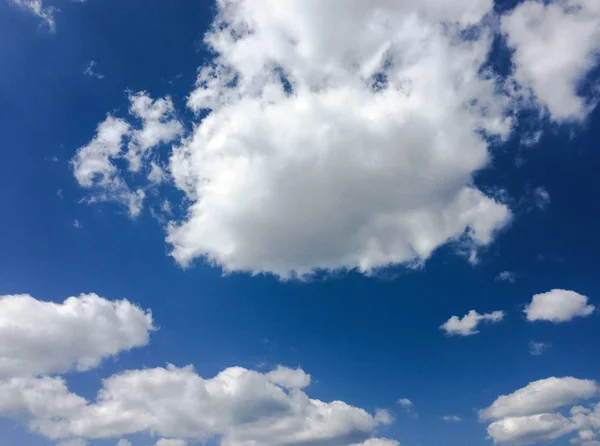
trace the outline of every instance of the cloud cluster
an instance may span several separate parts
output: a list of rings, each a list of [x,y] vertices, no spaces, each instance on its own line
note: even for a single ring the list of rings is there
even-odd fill
[[[496,443],[518,444],[531,444],[544,441],[550,441],[574,432],[596,430],[600,429],[600,404],[593,410],[578,406],[572,407],[569,414],[565,415],[556,411],[566,406],[572,405],[583,400],[588,400],[599,396],[600,387],[595,381],[578,379],[571,377],[560,378],[553,377],[533,382],[511,394],[498,397],[491,406],[478,412],[481,420],[494,420],[488,427],[488,433]],[[593,439],[595,433],[591,431]]]
[[[598,64],[598,53],[600,49],[600,4],[595,0],[566,0],[546,2],[538,0],[523,2],[501,19],[501,27],[506,36],[508,45],[515,50],[513,60],[516,80],[523,86],[531,88],[537,98],[547,109],[554,120],[561,121],[576,121],[584,119],[595,104],[595,99],[590,103],[578,94],[581,80]]]
[[[78,149],[71,163],[73,168],[74,175],[80,186],[91,191],[89,202],[109,201],[121,203],[127,207],[130,216],[135,217],[141,213],[145,196],[143,188],[132,189],[125,180],[117,161],[126,159],[131,173],[140,173],[143,164],[147,168],[145,173],[150,184],[162,181],[162,169],[154,161],[149,162],[152,150],[163,144],[171,142],[183,132],[183,126],[175,116],[172,100],[168,97],[154,100],[143,91],[129,96],[131,117],[141,125],[132,125],[126,120],[109,115],[97,128],[96,136],[85,146]],[[127,151],[123,150],[126,140],[129,140]]]
[[[503,320],[505,316],[505,312],[501,311],[495,311],[491,313],[481,314],[474,310],[470,310],[468,314],[460,318],[457,316],[453,316],[440,327],[448,336],[470,336],[479,333],[478,327],[482,322],[497,323]]]
[[[310,376],[301,369],[291,369],[280,366],[270,372],[262,373],[239,367],[228,368],[211,378],[202,378],[191,366],[180,368],[173,366],[124,371],[105,379],[95,399],[89,400],[70,391],[63,377],[54,375],[72,370],[86,371],[100,364],[102,359],[147,344],[150,332],[154,330],[151,314],[124,300],[113,302],[92,294],[67,299],[63,304],[42,302],[26,295],[0,297],[0,416],[24,420],[31,431],[66,444],[84,444],[87,439],[117,439],[130,434],[145,433],[162,437],[156,445],[185,445],[187,440],[200,441],[218,439],[222,446],[283,446],[287,445],[344,446],[351,444],[397,446],[397,442],[371,439],[377,428],[394,422],[388,411],[379,409],[374,414],[340,401],[326,402],[311,398],[302,390],[310,385]],[[120,439],[119,445],[127,445],[126,440]]]

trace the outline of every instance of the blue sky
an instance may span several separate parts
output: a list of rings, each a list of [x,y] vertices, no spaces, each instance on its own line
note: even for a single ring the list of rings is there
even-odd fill
[[[188,444],[346,446],[473,446],[497,444],[600,445],[600,376],[597,272],[600,115],[595,105],[597,92],[600,10],[592,0],[553,2],[432,1],[427,4],[355,1],[352,7],[295,0],[236,0],[231,2],[142,0],[66,1],[0,0],[1,194],[4,212],[0,221],[0,386],[7,397],[0,404],[0,433],[6,445],[174,445]],[[233,366],[245,372],[222,379],[240,390],[228,399],[213,389],[195,394],[192,383],[207,382]],[[176,395],[166,364],[181,368],[192,364],[196,372],[184,373],[187,399],[159,400],[155,394]],[[316,400],[345,402],[330,418],[315,416]],[[103,386],[128,375],[132,383],[114,387],[112,407],[97,394]],[[67,386],[55,394],[41,391],[41,382],[60,382]],[[71,410],[57,408],[67,393],[76,406]],[[473,310],[488,320],[461,319]],[[101,139],[101,123],[116,138]],[[152,178],[153,164],[162,174]]]

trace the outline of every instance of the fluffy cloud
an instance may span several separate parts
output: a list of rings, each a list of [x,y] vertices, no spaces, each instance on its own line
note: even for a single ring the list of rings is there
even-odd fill
[[[148,170],[147,175],[150,183],[158,183],[162,178],[160,167],[153,162],[147,163],[151,150],[159,145],[173,141],[184,130],[181,124],[175,117],[172,101],[168,97],[154,100],[143,91],[129,96],[131,117],[142,125],[133,126],[125,120],[109,115],[97,128],[96,136],[85,146],[78,149],[71,163],[73,168],[74,175],[80,186],[92,191],[92,196],[86,201],[93,202],[101,202],[108,201],[120,203],[126,206],[132,218],[138,216],[142,211],[145,192],[142,188],[133,189],[128,185],[118,167],[116,162],[121,159],[127,159],[131,173],[138,173],[145,166]],[[127,153],[123,153],[123,147],[127,139],[129,141]]]
[[[538,442],[554,440],[577,429],[577,426],[567,418],[559,414],[552,414],[546,413],[520,417],[510,417],[502,419],[491,424],[488,428],[488,434],[493,438],[495,443],[524,444],[530,444]]]
[[[67,298],[62,304],[40,301],[28,295],[18,295],[0,296],[0,378],[30,376],[65,372],[72,369],[88,370],[98,365],[104,358],[116,355],[122,351],[146,345],[149,340],[149,333],[154,330],[151,314],[125,300],[117,301],[110,301],[93,294]]]
[[[273,383],[289,389],[301,389],[310,385],[311,380],[311,376],[307,374],[301,369],[292,369],[285,367],[279,366],[275,369],[267,374],[268,379]]]
[[[572,377],[558,378],[553,377],[533,382],[511,394],[498,397],[491,406],[479,412],[481,419],[496,419],[508,417],[518,417],[548,412],[580,400],[592,398],[598,395],[599,388],[597,383],[592,380],[577,379]]]
[[[194,134],[173,151],[170,166],[176,185],[194,201],[184,222],[171,224],[168,236],[174,258],[184,266],[202,256],[230,271],[270,272],[282,276],[310,274],[315,269],[357,268],[365,272],[390,264],[425,261],[435,249],[449,241],[461,239],[473,250],[492,241],[495,232],[510,220],[509,209],[473,186],[473,174],[489,162],[488,145],[482,134],[506,136],[512,127],[506,116],[507,98],[498,92],[495,76],[481,72],[490,48],[491,36],[482,29],[477,38],[463,40],[458,36],[461,28],[478,22],[493,6],[492,0],[473,0],[465,2],[425,1],[353,0],[350,8],[345,1],[263,0],[217,1],[218,15],[205,41],[217,55],[212,64],[201,69],[196,90],[188,97],[191,109],[209,112],[196,127]]]
[[[170,367],[127,371],[104,380],[103,386],[93,403],[69,392],[62,378],[14,378],[0,382],[3,398],[0,402],[0,415],[27,418],[31,429],[49,438],[117,438],[123,435],[146,432],[169,438],[204,440],[221,436],[221,446],[244,446],[258,444],[268,446],[315,445],[342,446],[363,441],[369,438],[378,425],[387,424],[392,420],[381,417],[380,410],[375,416],[341,401],[325,402],[309,398],[303,391],[274,384],[268,375],[237,367],[226,369],[213,378],[205,379],[196,374],[192,367],[180,368]]]
[[[440,327],[447,335],[454,336],[470,336],[479,333],[477,329],[482,322],[497,323],[503,320],[505,313],[502,311],[496,311],[486,314],[478,314],[475,310],[471,310],[468,314],[459,319],[457,316],[453,316]]]
[[[574,291],[559,289],[553,289],[551,291],[533,296],[531,303],[527,305],[524,311],[528,321],[532,322],[537,321],[548,321],[556,323],[566,322],[578,317],[583,317],[591,315],[595,311],[595,306],[588,303],[588,298]]]
[[[553,119],[560,121],[583,119],[591,109],[591,105],[578,95],[579,84],[598,62],[598,52],[600,48],[600,4],[595,0],[558,0],[547,2],[539,0],[525,2],[519,5],[509,14],[502,18],[501,27],[506,36],[509,46],[515,49],[514,60],[515,77],[520,84],[531,88],[541,103],[547,107]]]
[[[558,413],[557,410],[581,400],[587,400],[598,396],[600,387],[595,381],[578,379],[570,377],[562,378],[550,378],[533,382],[509,395],[500,396],[492,405],[479,413],[481,420],[495,420],[488,427],[488,433],[495,443],[519,444],[529,444],[554,440],[570,433],[578,432],[578,437],[571,439],[571,444],[584,444],[588,441],[592,441],[596,434],[595,430],[600,429],[600,405],[595,406],[594,410],[579,406],[573,406],[567,414]]]

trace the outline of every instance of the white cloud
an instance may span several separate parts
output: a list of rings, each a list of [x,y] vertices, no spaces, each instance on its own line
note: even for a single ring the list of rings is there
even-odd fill
[[[540,342],[530,341],[529,346],[529,351],[532,356],[539,356],[541,355],[552,346],[550,343]]]
[[[447,416],[443,416],[442,419],[443,421],[450,422],[455,422],[453,423],[461,422],[462,420],[461,418],[455,415],[449,415]]]
[[[183,126],[174,115],[174,107],[171,98],[167,97],[154,100],[145,92],[140,92],[129,96],[130,104],[130,114],[142,121],[142,127],[134,131],[125,157],[128,161],[130,170],[134,172],[138,172],[142,166],[142,163],[147,155],[148,150],[162,143],[169,143],[178,137],[183,131]]]
[[[101,73],[97,71],[97,62],[93,60],[86,65],[86,66],[84,70],[84,74],[90,77],[102,80],[105,76]]]
[[[530,444],[545,441],[555,440],[560,437],[576,430],[577,426],[567,418],[559,414],[542,413],[528,416],[518,417],[508,417],[492,423],[487,430],[489,435],[493,438],[495,443],[524,444]]]
[[[48,25],[49,29],[53,32],[55,31],[55,22],[54,13],[57,8],[46,6],[44,6],[42,0],[9,0],[12,4],[16,5],[29,12],[35,15],[44,21]]]
[[[491,406],[479,412],[481,420],[495,420],[488,427],[488,433],[495,443],[520,444],[531,444],[550,441],[571,433],[577,432],[579,436],[570,440],[571,444],[581,444],[585,445],[587,441],[594,441],[595,431],[600,429],[600,404],[592,410],[581,406],[573,406],[567,415],[555,411],[579,401],[598,397],[599,387],[595,381],[576,379],[571,377],[563,378],[552,378],[536,381],[509,395],[500,396]]]
[[[576,292],[562,289],[554,289],[548,292],[534,295],[530,304],[527,305],[524,311],[528,321],[532,322],[537,321],[549,321],[555,323],[567,322],[577,317],[585,317],[590,315],[595,311],[595,306],[588,303],[588,298]]]
[[[502,311],[496,311],[486,314],[478,314],[475,310],[471,310],[468,314],[459,319],[457,316],[453,316],[440,327],[447,335],[454,336],[452,335],[461,336],[470,336],[479,333],[477,328],[482,322],[495,323],[501,322],[506,314]]]
[[[117,445],[115,446],[133,446],[131,442],[125,439],[120,439],[117,443]]]
[[[113,356],[122,351],[146,345],[149,340],[149,333],[154,330],[151,314],[125,300],[117,301],[110,301],[93,294],[67,298],[62,304],[40,301],[28,295],[18,295],[0,296],[0,378],[31,376],[65,372],[72,369],[83,371],[96,367],[104,358]]]
[[[266,375],[269,380],[273,383],[289,389],[301,389],[310,385],[311,381],[311,376],[307,374],[301,369],[292,369],[282,366],[278,366],[277,368]]]
[[[514,59],[515,77],[520,84],[531,88],[541,103],[547,107],[553,119],[558,121],[583,119],[592,108],[577,92],[578,84],[598,62],[598,52],[600,48],[600,4],[595,0],[562,0],[549,2],[535,1],[527,1],[519,5],[510,13],[502,18],[501,27],[506,36],[509,46],[515,49]]]
[[[516,281],[516,273],[509,271],[501,271],[496,277],[496,281],[503,281],[513,283]]]
[[[349,446],[400,446],[400,443],[398,441],[386,439],[374,438],[375,439],[370,439],[363,442],[359,444],[354,444]]]
[[[402,398],[397,400],[397,404],[402,407],[405,408],[413,408],[414,406],[413,402],[409,399],[407,398]]]
[[[221,446],[242,446],[260,444],[265,446],[308,445],[342,446],[367,440],[379,425],[389,424],[391,420],[379,411],[374,415],[340,401],[326,402],[312,399],[300,389],[291,389],[273,384],[268,375],[236,367],[225,369],[213,378],[205,379],[196,374],[192,367],[181,368],[169,367],[127,371],[105,379],[95,401],[90,402],[68,391],[63,380],[59,378],[14,378],[0,382],[0,391],[3,397],[0,403],[0,415],[30,419],[29,426],[32,430],[53,439],[70,438],[84,438],[91,439],[114,438],[136,433],[151,433],[161,437],[200,440],[221,436]]]
[[[155,446],[187,446],[187,441],[179,439],[160,439],[156,444]]]
[[[592,380],[577,379],[572,377],[557,378],[552,377],[533,382],[511,394],[498,397],[491,406],[479,412],[480,418],[485,420],[526,416],[545,413],[575,402],[597,396],[599,389],[598,384]]]
[[[156,184],[164,180],[164,171],[153,161],[147,166],[148,157],[152,149],[163,143],[168,143],[180,135],[183,129],[182,125],[174,116],[174,109],[171,99],[167,97],[154,100],[144,92],[129,95],[131,116],[141,121],[141,127],[131,126],[126,120],[109,116],[98,126],[96,135],[89,144],[78,149],[72,161],[73,171],[79,185],[92,191],[92,196],[85,201],[90,203],[101,202],[117,202],[126,207],[131,217],[139,216],[143,208],[143,203],[146,194],[143,189],[130,187],[117,167],[116,161],[125,158],[129,163],[130,170],[135,173],[148,166],[150,170],[146,175],[151,184]],[[122,151],[125,141],[129,140],[127,153]]]
[[[394,420],[394,418],[389,410],[383,409],[376,409],[375,415],[374,418],[377,423],[383,425],[389,425],[393,424]]]
[[[488,145],[478,130],[507,137],[511,126],[505,115],[508,99],[496,90],[496,78],[480,74],[490,48],[491,36],[483,28],[478,39],[460,40],[457,28],[478,22],[494,6],[492,0],[474,0],[466,2],[425,1],[354,0],[350,8],[345,1],[263,0],[218,1],[218,16],[205,41],[218,56],[200,71],[196,90],[188,98],[193,110],[209,109],[209,114],[196,126],[194,134],[175,149],[169,165],[176,184],[194,202],[185,221],[172,224],[168,236],[176,260],[184,265],[202,256],[230,271],[270,272],[282,277],[309,274],[316,269],[358,268],[365,273],[390,264],[423,262],[440,246],[462,237],[472,251],[491,242],[495,232],[511,219],[507,206],[482,193],[473,184],[473,174],[489,162]]]

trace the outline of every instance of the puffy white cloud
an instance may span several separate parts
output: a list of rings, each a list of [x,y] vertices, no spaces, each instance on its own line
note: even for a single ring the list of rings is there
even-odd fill
[[[476,22],[494,6],[492,0],[473,0],[465,2],[425,1],[353,0],[351,8],[346,1],[264,0],[217,1],[218,15],[205,41],[217,55],[212,64],[201,69],[196,90],[188,97],[191,108],[209,112],[195,128],[194,134],[173,151],[170,167],[176,185],[194,201],[185,220],[171,225],[168,236],[176,260],[185,265],[202,256],[226,269],[273,273],[282,277],[309,274],[316,269],[358,268],[365,273],[390,264],[425,261],[440,245],[462,238],[474,250],[491,242],[495,232],[510,220],[508,207],[481,192],[473,184],[473,174],[489,162],[488,145],[482,134],[506,136],[512,127],[505,115],[508,99],[498,91],[495,76],[482,72],[492,38],[483,28],[476,39],[460,40],[458,29]]]
[[[311,380],[311,376],[307,374],[301,369],[292,369],[282,366],[278,366],[277,368],[266,375],[270,381],[276,384],[289,389],[301,389],[310,385]]]
[[[594,381],[567,377],[561,378],[552,377],[535,381],[509,395],[503,395],[497,398],[491,406],[479,412],[480,418],[485,419],[498,419],[508,417],[519,417],[545,413],[575,402],[597,396],[599,389],[598,384]]]
[[[389,425],[393,424],[394,420],[394,418],[389,410],[383,409],[376,409],[374,418],[377,423],[383,425]]]
[[[397,400],[397,404],[402,407],[405,408],[410,408],[414,407],[414,405],[412,401],[410,399],[406,398],[402,398]]]
[[[447,422],[455,422],[453,423],[461,422],[462,420],[461,418],[455,415],[449,415],[447,416],[443,416],[442,419],[443,420]]]
[[[534,1],[530,0],[520,4],[510,13],[502,17],[501,28],[506,35],[509,46],[516,50],[513,57],[516,80],[521,84],[531,88],[541,103],[547,107],[553,119],[558,121],[583,119],[591,109],[591,105],[587,104],[584,98],[578,96],[578,84],[598,62],[598,52],[600,48],[600,4],[595,0],[558,0],[547,2],[539,0]]]
[[[479,333],[477,328],[482,322],[497,323],[503,320],[505,313],[502,311],[495,311],[491,313],[483,314],[478,314],[475,310],[471,310],[468,314],[459,319],[457,316],[453,316],[440,327],[447,335],[454,336],[470,336]]]
[[[574,291],[561,289],[554,289],[548,292],[534,295],[530,304],[527,305],[524,311],[528,321],[532,322],[537,321],[548,321],[556,323],[566,322],[578,317],[583,317],[591,315],[595,311],[595,306],[588,303],[588,298]]]
[[[12,4],[16,5],[29,12],[35,15],[44,21],[48,26],[51,31],[55,32],[55,20],[54,16],[55,8],[50,6],[44,6],[42,0],[9,0]]]
[[[492,423],[487,430],[489,435],[493,438],[495,443],[524,444],[530,444],[545,441],[554,440],[577,429],[577,425],[564,416],[557,414],[544,413],[520,417],[508,417]]]
[[[59,378],[14,378],[0,382],[0,388],[3,398],[0,402],[0,415],[29,418],[31,429],[50,438],[85,438],[89,439],[114,438],[136,433],[150,433],[167,438],[203,440],[220,436],[221,446],[249,446],[259,444],[267,446],[308,445],[343,446],[367,440],[378,426],[391,423],[391,417],[378,410],[375,415],[341,401],[325,402],[310,398],[303,391],[274,384],[268,375],[237,367],[226,369],[213,378],[205,379],[196,374],[192,367],[180,368],[170,367],[127,371],[105,379],[95,401],[90,402],[68,391],[63,380]]]
[[[98,365],[103,359],[117,354],[122,351],[146,345],[149,340],[149,333],[154,330],[151,314],[125,300],[109,301],[92,293],[66,299],[62,304],[40,301],[28,295],[16,295],[0,296],[0,378],[31,376],[64,372],[73,369],[88,370]]]

